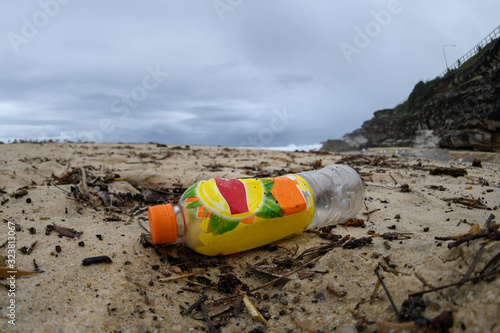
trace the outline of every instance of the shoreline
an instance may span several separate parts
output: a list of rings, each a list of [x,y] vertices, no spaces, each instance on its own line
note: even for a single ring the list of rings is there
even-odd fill
[[[386,156],[396,155],[409,157],[424,158],[440,161],[447,161],[452,162],[457,161],[472,162],[475,158],[487,162],[500,164],[500,152],[492,152],[468,150],[453,150],[437,148],[392,147],[374,147],[360,150],[340,151],[324,151],[320,150],[322,143],[316,144],[300,145],[290,144],[286,146],[255,147],[227,146],[219,145],[215,146],[194,144],[174,144],[150,142],[148,143],[126,143],[120,142],[116,143],[110,142],[59,142],[41,141],[39,142],[25,141],[24,142],[0,143],[0,145],[33,144],[57,144],[64,145],[68,144],[79,145],[86,145],[90,144],[97,145],[155,145],[163,147],[180,147],[185,146],[213,148],[222,147],[233,149],[268,150],[272,151],[293,152],[315,152],[321,154],[327,153],[343,155],[353,155],[360,154]]]

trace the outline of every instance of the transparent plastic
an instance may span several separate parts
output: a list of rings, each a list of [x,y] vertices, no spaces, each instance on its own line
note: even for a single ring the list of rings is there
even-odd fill
[[[350,167],[345,165],[331,165],[319,170],[303,172],[297,174],[305,179],[311,189],[315,204],[315,209],[313,218],[307,229],[311,229],[328,224],[342,222],[349,218],[353,217],[361,210],[364,200],[364,189],[362,181],[360,177],[356,171]]]

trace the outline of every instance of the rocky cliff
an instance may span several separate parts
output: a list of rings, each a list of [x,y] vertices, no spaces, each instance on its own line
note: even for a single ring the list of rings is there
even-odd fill
[[[372,119],[364,122],[361,128],[345,135],[339,140],[326,140],[320,150],[337,151],[345,151],[373,147],[405,147],[428,148],[463,149],[490,151],[500,151],[500,40],[497,38],[456,70],[448,72],[444,77],[439,77],[431,81],[418,83],[406,101],[394,108],[377,111]]]

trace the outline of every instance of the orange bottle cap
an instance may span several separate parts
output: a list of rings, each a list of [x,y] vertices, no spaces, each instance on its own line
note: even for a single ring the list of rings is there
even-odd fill
[[[149,225],[152,239],[153,243],[157,244],[172,243],[176,243],[177,239],[177,225],[176,218],[172,204],[164,204],[149,207],[148,212]]]

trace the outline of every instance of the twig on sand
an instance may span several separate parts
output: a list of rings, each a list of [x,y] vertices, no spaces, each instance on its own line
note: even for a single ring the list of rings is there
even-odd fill
[[[500,259],[500,253],[494,256],[484,267],[481,271],[480,274],[474,277],[470,277],[481,257],[484,250],[486,244],[482,244],[475,257],[472,264],[466,274],[457,282],[452,283],[438,287],[427,290],[422,291],[411,294],[410,297],[421,295],[431,292],[437,291],[454,286],[458,286],[459,287],[469,281],[476,282],[488,276],[500,273],[499,265],[497,263]],[[489,231],[494,214],[490,214],[487,223],[485,231],[481,236],[489,235]],[[468,240],[459,243],[458,245],[466,241]]]
[[[428,293],[437,291],[451,287],[456,286],[460,286],[459,282],[452,283],[438,287],[427,290],[422,291],[413,293],[408,296],[411,297],[422,295]],[[495,271],[490,271],[486,273],[479,275],[475,277],[469,278],[462,283],[462,284],[466,282],[471,282],[469,281],[475,282],[479,281],[484,278],[488,276],[494,275],[500,273],[500,270],[493,270]]]
[[[219,332],[212,321],[207,309],[206,304],[205,306],[204,302],[201,302],[199,306],[202,313],[205,321],[209,329],[209,332],[214,333]]]
[[[323,257],[323,255],[321,256],[319,256],[303,264],[297,268],[283,275],[264,284],[249,291],[248,292],[248,293],[252,293],[256,291],[266,287],[298,271],[308,265],[311,264],[316,261]]]
[[[204,272],[204,270],[201,270],[181,275],[169,277],[167,278],[162,278],[158,279],[158,282],[167,282],[176,280],[181,279],[192,276],[200,274]]]
[[[181,310],[181,315],[183,315],[183,316],[188,314],[192,311],[200,306],[200,304],[206,300],[207,300],[207,296],[204,294],[202,294],[198,300],[197,300],[191,305],[187,308],[182,311]]]
[[[484,250],[485,244],[482,244],[475,257],[474,260],[466,274],[464,276],[458,283],[459,286],[463,285],[468,279],[474,270],[481,257]],[[488,233],[490,228],[491,223],[494,216],[495,215],[491,214],[490,215],[488,219],[485,231],[485,233]]]
[[[385,291],[390,302],[397,317],[399,318],[399,312],[384,282],[383,281],[382,277],[380,275],[377,267],[374,271],[380,283]]]

